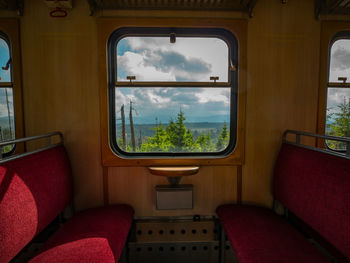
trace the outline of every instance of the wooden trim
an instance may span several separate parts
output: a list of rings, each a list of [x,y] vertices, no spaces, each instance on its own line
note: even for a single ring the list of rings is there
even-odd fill
[[[20,39],[19,20],[14,18],[0,18],[0,30],[6,34],[10,40],[11,45],[12,69],[12,74],[13,78],[12,82],[13,84],[14,104],[15,128],[16,138],[21,138],[25,137],[24,128],[23,102],[22,87],[22,71],[21,56]],[[23,153],[25,150],[25,145],[22,143],[16,145],[16,153]]]
[[[193,175],[198,173],[199,169],[199,167],[197,166],[176,166],[174,167],[148,167],[148,171],[149,170],[151,174],[159,176],[174,177],[188,176]]]
[[[242,166],[237,166],[237,204],[241,204],[242,202],[242,172],[243,174],[242,170]]]
[[[104,206],[109,205],[109,174],[108,167],[103,167],[103,194]]]
[[[235,166],[244,164],[245,134],[246,87],[247,57],[247,21],[242,19],[241,20],[225,19],[215,19],[199,18],[195,19],[189,18],[100,18],[97,20],[98,30],[98,47],[99,73],[100,103],[101,137],[102,165],[107,167],[118,166],[158,166],[199,165],[230,165]],[[107,43],[110,36],[114,31],[122,27],[174,27],[207,28],[223,28],[233,33],[238,40],[239,52],[239,74],[238,97],[237,124],[237,139],[234,151],[228,156],[220,158],[159,158],[155,159],[147,158],[129,159],[118,157],[111,149],[109,141],[108,117],[109,113],[108,102],[108,92]]]
[[[318,107],[317,130],[317,134],[324,134],[326,125],[326,118],[327,96],[328,85],[329,63],[329,54],[330,42],[333,37],[337,33],[341,31],[350,31],[350,22],[346,22],[330,21],[323,21],[321,25],[320,51],[320,68],[319,73],[320,77],[319,88]],[[317,146],[321,148],[325,148],[324,139],[317,139]]]

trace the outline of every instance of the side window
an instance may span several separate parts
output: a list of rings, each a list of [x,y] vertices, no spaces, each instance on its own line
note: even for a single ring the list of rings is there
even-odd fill
[[[13,90],[12,71],[12,67],[11,46],[10,41],[4,33],[0,32],[0,141],[6,141],[11,140],[15,138],[15,131],[14,108]],[[9,153],[13,150],[14,146],[5,146],[2,150],[3,154]]]
[[[113,33],[109,41],[109,69],[110,141],[112,148],[118,155],[126,157],[161,156],[224,156],[232,152],[236,142],[237,96],[237,65],[238,50],[236,38],[227,31],[218,29],[160,28],[122,28]]]
[[[350,58],[350,32],[340,32],[332,39],[329,51],[329,70],[327,90],[327,105],[326,128],[326,134],[331,136],[350,137]],[[330,149],[338,151],[343,151],[347,148],[344,143],[332,141],[326,141],[327,145]]]

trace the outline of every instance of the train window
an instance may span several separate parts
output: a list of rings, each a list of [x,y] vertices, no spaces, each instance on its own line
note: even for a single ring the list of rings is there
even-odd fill
[[[11,54],[10,43],[7,37],[4,33],[0,33],[0,141],[7,141],[15,138],[15,128],[14,115],[13,92],[12,72],[11,67]],[[14,146],[5,146],[2,150],[4,154],[9,153],[13,150]]]
[[[238,50],[236,38],[229,31],[217,29],[162,28],[121,28],[113,33],[109,41],[109,93],[111,146],[118,155],[133,157],[141,156],[197,156],[226,155],[232,152],[236,141],[237,97],[237,56]]]
[[[329,73],[328,77],[327,100],[326,132],[327,135],[329,135],[344,137],[350,137],[350,83],[349,85],[350,77],[350,32],[337,34],[333,39],[331,47],[330,45]],[[327,141],[327,146],[331,149],[339,151],[343,151],[347,148],[345,143],[332,141]]]

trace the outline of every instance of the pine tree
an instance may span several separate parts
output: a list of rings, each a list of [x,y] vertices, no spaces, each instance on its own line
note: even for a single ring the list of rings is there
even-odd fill
[[[147,137],[146,141],[142,143],[140,148],[139,151],[144,152],[167,152],[171,146],[170,140],[168,135],[164,127],[160,122],[159,125],[156,118],[156,127],[152,129],[155,130],[155,135],[152,137]]]
[[[182,110],[181,109],[179,113],[178,113],[176,121],[170,120],[169,124],[166,129],[166,131],[169,137],[170,141],[172,145],[171,150],[177,152],[190,151],[193,147],[193,137],[191,131],[188,129],[186,129],[185,122],[186,119]]]
[[[209,131],[207,135],[203,134],[200,135],[197,140],[196,143],[199,147],[200,148],[199,151],[202,152],[211,152],[215,151],[215,146],[213,142],[212,141],[211,134]]]
[[[217,151],[221,151],[223,150],[228,146],[229,142],[229,133],[226,122],[225,122],[218,138],[216,145],[216,149]]]
[[[350,97],[347,102],[345,98],[344,99],[343,103],[337,105],[338,111],[327,115],[327,120],[333,120],[333,122],[327,125],[328,130],[327,133],[329,135],[342,137],[346,137],[350,138]],[[327,141],[328,146],[333,149],[338,150],[345,150],[346,146],[344,143],[331,141]]]

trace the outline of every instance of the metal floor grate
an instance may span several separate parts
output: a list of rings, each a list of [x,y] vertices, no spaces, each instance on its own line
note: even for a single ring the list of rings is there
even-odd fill
[[[130,263],[188,263],[219,263],[221,250],[224,251],[224,261],[221,262],[229,263],[235,263],[235,257],[228,241],[223,250],[220,247],[220,226],[217,220],[213,219],[196,221],[190,220],[172,220],[144,220],[136,221],[133,227],[131,236],[127,246],[127,250],[125,258]]]

